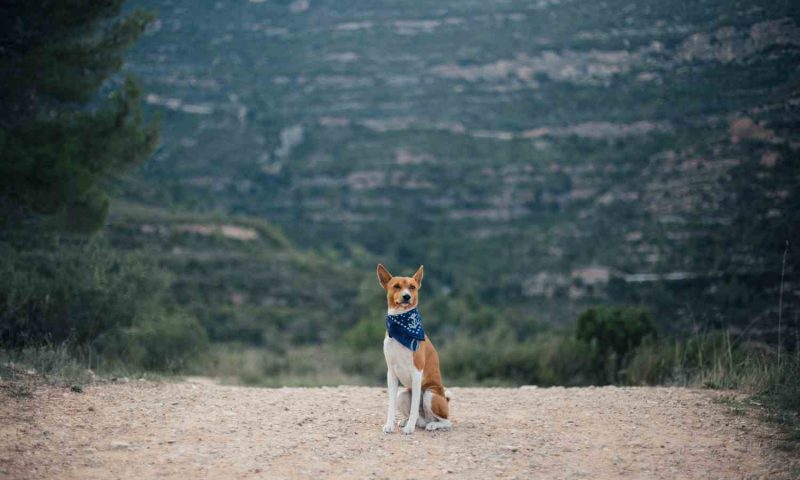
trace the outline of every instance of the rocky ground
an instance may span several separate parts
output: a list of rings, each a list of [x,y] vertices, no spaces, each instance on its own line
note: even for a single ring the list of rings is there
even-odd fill
[[[442,478],[788,478],[798,469],[797,460],[775,447],[778,434],[751,409],[733,409],[722,393],[678,388],[453,388],[453,429],[448,431],[384,434],[385,389],[363,387],[262,389],[215,385],[208,382],[161,383],[134,381],[128,383],[88,386],[81,393],[54,387],[38,387],[32,397],[14,397],[0,393],[0,478],[72,479],[157,478],[415,478],[419,479]]]

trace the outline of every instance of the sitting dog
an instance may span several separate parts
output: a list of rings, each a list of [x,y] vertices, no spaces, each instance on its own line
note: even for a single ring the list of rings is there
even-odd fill
[[[396,424],[396,411],[398,407],[406,417],[405,423],[401,425],[403,434],[410,434],[414,432],[417,425],[430,431],[440,429],[449,429],[452,423],[448,420],[450,393],[443,387],[439,366],[438,354],[430,340],[424,332],[418,307],[418,293],[421,287],[423,276],[423,266],[420,267],[412,277],[393,277],[383,265],[379,264],[376,269],[379,282],[386,292],[388,308],[386,319],[386,334],[383,348],[387,366],[388,407],[387,418],[383,431],[387,433],[395,432]],[[398,381],[407,388],[398,393]]]

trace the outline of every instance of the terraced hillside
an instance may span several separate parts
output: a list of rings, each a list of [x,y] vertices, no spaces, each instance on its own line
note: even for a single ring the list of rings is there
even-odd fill
[[[437,292],[475,293],[478,298],[524,316],[567,322],[585,304],[601,301],[646,303],[670,326],[696,322],[771,325],[785,240],[799,240],[800,210],[800,6],[796,2],[512,1],[241,0],[236,2],[136,0],[133,4],[157,10],[160,19],[129,57],[128,70],[141,77],[151,110],[162,112],[163,143],[155,157],[124,190],[125,197],[138,203],[261,217],[275,223],[300,245],[338,250],[347,258],[364,249],[361,259],[379,259],[409,267],[423,262],[431,268],[431,285]],[[786,303],[798,303],[797,255],[788,256]]]
[[[298,250],[277,229],[265,222],[251,219],[197,214],[179,214],[121,204],[112,208],[106,233],[112,245],[121,250],[145,252],[171,275],[170,304],[185,310],[200,321],[214,342],[266,346],[277,352],[283,352],[287,345],[314,343],[338,338],[338,331],[354,323],[357,278],[350,269],[312,253]]]

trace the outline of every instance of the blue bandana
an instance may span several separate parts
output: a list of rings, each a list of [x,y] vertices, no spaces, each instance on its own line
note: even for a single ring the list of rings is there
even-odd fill
[[[411,310],[402,314],[394,315],[387,314],[386,319],[386,327],[389,337],[394,339],[412,351],[416,351],[419,347],[419,342],[425,340],[425,335],[421,320],[421,315],[416,307]]]

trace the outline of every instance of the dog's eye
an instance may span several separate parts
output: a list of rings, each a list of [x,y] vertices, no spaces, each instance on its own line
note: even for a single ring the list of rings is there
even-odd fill
[[[416,288],[416,286],[412,285],[408,288],[411,290],[415,290]]]
[[[395,289],[400,289],[401,287],[397,284],[392,287]]]

